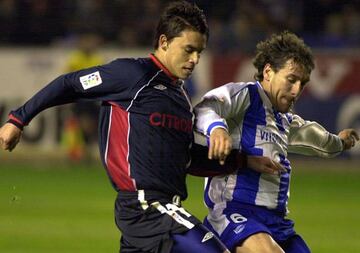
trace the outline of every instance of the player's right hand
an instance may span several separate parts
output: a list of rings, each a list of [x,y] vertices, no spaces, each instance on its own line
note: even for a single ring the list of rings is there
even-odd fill
[[[209,139],[209,146],[208,157],[210,160],[213,159],[219,159],[219,164],[224,165],[226,158],[230,153],[232,148],[232,140],[228,133],[225,129],[221,128],[217,128],[212,131],[210,136]]]
[[[271,174],[279,175],[283,172],[286,172],[286,170],[282,165],[277,162],[272,160],[268,157],[258,156],[249,156],[248,154],[247,159],[247,167],[248,167],[260,173],[264,173]]]
[[[340,131],[338,135],[342,141],[343,143],[343,149],[346,150],[350,149],[355,146],[356,142],[359,141],[360,138],[358,133],[357,133],[355,129],[345,129],[341,131]]]
[[[0,129],[0,147],[5,150],[12,151],[16,146],[20,140],[22,134],[22,130],[21,130],[17,127],[14,125],[10,123],[5,123]]]

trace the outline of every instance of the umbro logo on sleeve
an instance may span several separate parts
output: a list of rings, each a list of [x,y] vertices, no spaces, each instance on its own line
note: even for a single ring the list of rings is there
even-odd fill
[[[155,85],[154,88],[160,90],[166,90],[167,88],[167,87],[161,84],[157,84],[159,85]]]
[[[203,238],[201,242],[203,243],[214,237],[214,234],[211,232],[207,232]]]

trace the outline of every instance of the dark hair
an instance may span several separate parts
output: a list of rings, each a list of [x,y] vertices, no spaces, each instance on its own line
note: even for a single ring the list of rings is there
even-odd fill
[[[209,31],[206,19],[204,14],[202,10],[198,8],[196,4],[193,4],[186,1],[177,1],[169,4],[161,16],[158,24],[156,29],[154,41],[154,48],[157,49],[158,47],[158,40],[161,34],[167,35],[166,36],[169,41],[180,35],[180,33],[187,29],[198,32],[205,35],[208,40],[209,35]]]
[[[303,40],[298,37],[294,34],[288,31],[285,31],[279,34],[274,34],[268,39],[264,41],[259,42],[256,47],[256,55],[253,61],[253,65],[257,68],[257,72],[254,76],[255,80],[262,81],[264,77],[263,76],[263,70],[266,64],[270,64],[272,69],[276,72],[282,68],[288,60],[292,59],[297,64],[303,67],[306,72],[310,75],[311,72],[314,68],[314,62],[312,53],[310,48],[305,44]]]

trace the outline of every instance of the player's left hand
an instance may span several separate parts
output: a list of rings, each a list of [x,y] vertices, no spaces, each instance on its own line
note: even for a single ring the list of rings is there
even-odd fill
[[[210,160],[215,159],[219,159],[219,163],[222,165],[226,164],[225,163],[226,157],[230,154],[232,146],[232,140],[228,133],[225,129],[221,128],[217,128],[212,131],[212,132],[209,139],[209,148],[208,157]]]
[[[347,150],[355,146],[356,142],[359,141],[359,134],[353,129],[345,129],[341,131],[340,131],[338,135],[339,136],[343,143],[343,150]]]

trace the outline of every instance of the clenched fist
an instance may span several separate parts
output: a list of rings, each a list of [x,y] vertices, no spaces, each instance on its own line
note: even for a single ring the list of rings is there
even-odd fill
[[[353,129],[345,129],[340,132],[339,132],[338,136],[339,136],[343,143],[343,149],[346,150],[350,149],[350,148],[354,147],[356,142],[359,141],[359,136],[357,132]]]
[[[0,129],[0,147],[5,150],[12,151],[16,146],[20,140],[22,134],[22,130],[21,130],[17,127],[14,125],[10,123],[5,123]]]

